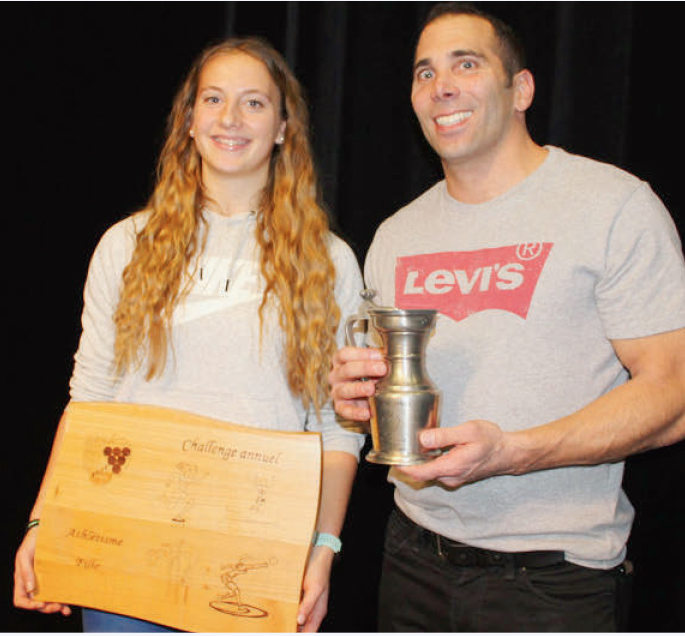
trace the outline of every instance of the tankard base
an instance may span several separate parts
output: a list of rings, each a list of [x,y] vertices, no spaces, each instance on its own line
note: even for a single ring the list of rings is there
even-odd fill
[[[369,452],[365,458],[368,462],[386,465],[414,465],[424,463],[441,455],[441,450],[433,450],[420,453],[411,453],[396,451],[378,451],[374,449]]]

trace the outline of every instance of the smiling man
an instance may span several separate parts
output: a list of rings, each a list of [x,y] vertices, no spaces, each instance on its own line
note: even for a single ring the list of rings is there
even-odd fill
[[[496,197],[536,169],[545,159],[547,152],[530,139],[525,123],[525,112],[533,100],[534,84],[531,72],[522,67],[522,54],[517,52],[515,41],[497,37],[490,22],[470,15],[450,15],[429,22],[421,34],[416,50],[411,99],[413,107],[425,137],[441,159],[450,196],[465,203],[478,203]]]
[[[438,309],[438,324],[427,348],[427,371],[444,395],[440,428],[422,432],[421,444],[444,452],[425,464],[392,468],[396,504],[387,531],[380,600],[380,631],[611,631],[623,629],[631,565],[624,559],[634,511],[621,487],[624,457],[681,440],[685,435],[685,271],[680,240],[667,210],[645,182],[614,167],[533,142],[524,117],[534,97],[534,80],[512,31],[498,20],[462,4],[446,3],[433,8],[417,42],[411,100],[425,137],[441,160],[445,178],[380,225],[365,262],[366,286],[376,290],[379,304],[404,308]],[[330,379],[336,409],[344,418],[369,419],[368,398],[387,369],[377,349],[345,348],[338,352]]]

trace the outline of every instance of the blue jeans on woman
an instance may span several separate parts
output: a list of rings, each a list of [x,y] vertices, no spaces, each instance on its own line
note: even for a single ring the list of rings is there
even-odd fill
[[[168,632],[177,632],[177,630],[158,624],[121,615],[90,609],[83,608],[82,615],[83,631],[89,633],[117,632],[122,633],[126,632],[141,633]]]

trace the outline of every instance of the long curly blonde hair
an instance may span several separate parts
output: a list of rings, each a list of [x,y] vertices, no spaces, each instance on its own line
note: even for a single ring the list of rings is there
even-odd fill
[[[318,412],[327,399],[327,374],[336,345],[335,338],[341,313],[334,298],[335,270],[328,251],[329,229],[328,217],[322,207],[309,139],[309,115],[300,85],[279,53],[264,41],[254,38],[235,38],[213,46],[200,55],[175,98],[169,120],[167,137],[158,164],[156,185],[146,208],[148,219],[138,234],[133,255],[123,274],[123,286],[114,318],[116,327],[115,362],[119,373],[147,364],[146,379],[151,379],[161,374],[166,365],[170,339],[171,317],[178,302],[188,293],[187,274],[197,254],[203,249],[199,237],[203,221],[202,210],[207,199],[202,180],[201,159],[189,134],[200,75],[206,63],[216,55],[234,52],[246,53],[263,62],[280,91],[283,117],[287,122],[284,142],[273,150],[268,180],[257,216],[255,232],[260,251],[260,265],[265,287],[259,310],[259,321],[263,327],[264,312],[272,301],[277,305],[280,325],[285,337],[285,364],[289,386],[307,408],[312,404]]]

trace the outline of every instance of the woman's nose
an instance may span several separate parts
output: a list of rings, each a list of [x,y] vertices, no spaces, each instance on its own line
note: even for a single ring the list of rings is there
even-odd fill
[[[221,124],[227,127],[237,126],[242,122],[240,110],[237,103],[227,102],[221,112]]]

